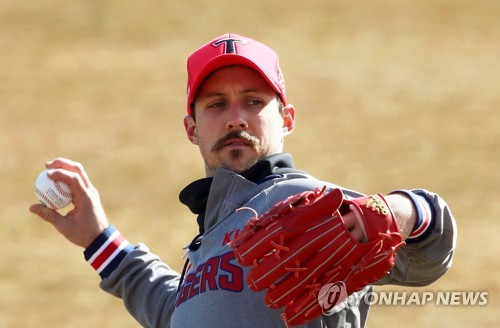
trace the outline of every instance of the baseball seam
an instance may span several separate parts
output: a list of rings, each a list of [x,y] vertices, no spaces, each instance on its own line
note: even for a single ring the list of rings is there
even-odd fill
[[[56,209],[57,207],[46,195],[37,188],[35,188],[35,191],[38,195],[40,197],[53,209]]]
[[[63,196],[67,198],[72,198],[72,194],[71,193],[64,190],[58,181],[53,181],[53,184],[57,191]]]

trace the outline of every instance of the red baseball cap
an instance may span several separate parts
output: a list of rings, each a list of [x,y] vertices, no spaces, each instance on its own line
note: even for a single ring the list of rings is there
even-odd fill
[[[191,106],[197,94],[199,87],[208,75],[216,70],[225,66],[234,65],[243,65],[253,69],[261,74],[264,78],[277,93],[285,106],[287,104],[285,92],[285,85],[277,54],[269,47],[257,41],[233,33],[229,33],[221,36],[209,42],[191,54],[187,61],[188,78],[187,91],[187,110],[189,115],[192,115]]]

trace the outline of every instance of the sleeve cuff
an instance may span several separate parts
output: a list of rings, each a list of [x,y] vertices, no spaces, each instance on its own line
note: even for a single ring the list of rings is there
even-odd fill
[[[435,215],[433,215],[433,209],[430,205],[425,196],[418,194],[408,190],[398,190],[391,192],[391,194],[398,193],[403,194],[407,196],[411,199],[415,209],[417,212],[417,219],[411,233],[406,240],[406,243],[410,244],[419,242],[426,238],[431,232],[433,228],[435,219],[434,220]]]
[[[99,274],[102,280],[106,278],[115,270],[126,255],[131,252],[134,248],[120,233],[114,226],[111,225],[104,230],[84,252],[85,259]]]

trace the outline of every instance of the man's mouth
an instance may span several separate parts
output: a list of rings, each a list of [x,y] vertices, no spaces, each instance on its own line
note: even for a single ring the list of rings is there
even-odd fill
[[[231,147],[248,146],[252,146],[251,142],[247,140],[241,139],[232,139],[224,143],[223,147]]]

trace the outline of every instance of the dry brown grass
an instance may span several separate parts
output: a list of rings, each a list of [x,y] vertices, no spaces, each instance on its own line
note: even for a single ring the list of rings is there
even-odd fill
[[[232,30],[271,44],[280,54],[287,82],[289,98],[299,111],[296,132],[288,138],[287,150],[295,154],[296,164],[321,178],[368,193],[421,186],[439,192],[453,208],[460,232],[454,266],[447,275],[425,290],[488,290],[490,303],[484,307],[374,307],[370,317],[370,327],[404,326],[491,327],[500,322],[497,273],[500,268],[498,257],[499,170],[500,45],[500,2],[494,0],[460,1],[276,1],[164,1],[6,1],[0,1],[0,127],[2,131],[0,173],[0,327],[137,327],[118,301],[98,290],[98,277],[83,260],[81,250],[67,243],[49,226],[28,213],[27,208],[35,200],[31,186],[45,161],[61,155],[83,162],[100,193],[110,219],[132,243],[145,242],[176,269],[181,269],[180,249],[196,231],[192,215],[176,200],[180,188],[203,175],[200,156],[185,138],[181,122],[185,108],[185,57],[194,49],[211,38]]]

